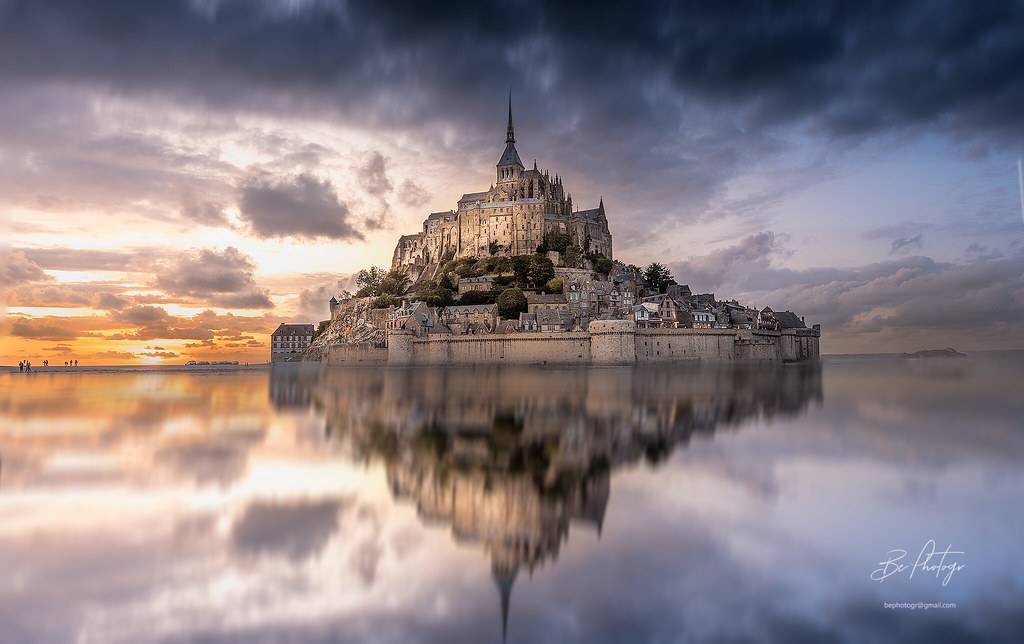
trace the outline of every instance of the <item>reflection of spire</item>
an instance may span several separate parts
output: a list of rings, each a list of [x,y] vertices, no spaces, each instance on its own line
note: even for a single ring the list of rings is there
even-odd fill
[[[508,614],[511,595],[513,585],[518,572],[518,567],[503,565],[497,561],[492,562],[492,576],[499,591],[501,604],[502,622],[502,640],[504,643],[507,639],[507,632]]]

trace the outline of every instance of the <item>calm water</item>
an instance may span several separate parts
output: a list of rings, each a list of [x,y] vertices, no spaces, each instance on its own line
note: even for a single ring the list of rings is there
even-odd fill
[[[324,370],[291,367],[232,373],[143,372],[0,375],[0,641],[6,642],[348,642],[501,642],[565,642],[721,642],[1022,641],[1024,595],[1024,396],[1024,360],[1010,357],[944,361],[827,361],[817,366],[672,368]],[[902,563],[913,564],[931,539],[959,569],[949,573],[915,568],[872,581],[891,549],[909,551]],[[886,609],[884,602],[955,602],[956,608]]]

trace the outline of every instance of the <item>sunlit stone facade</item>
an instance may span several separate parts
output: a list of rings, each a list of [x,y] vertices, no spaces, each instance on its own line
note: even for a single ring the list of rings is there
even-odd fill
[[[583,251],[612,257],[612,240],[602,198],[597,207],[589,210],[574,210],[572,196],[567,193],[560,177],[538,169],[535,161],[533,169],[525,169],[516,150],[510,103],[506,147],[496,166],[496,182],[486,191],[464,194],[459,201],[457,210],[433,213],[425,220],[421,232],[400,237],[393,256],[392,268],[408,268],[417,275],[424,267],[437,263],[448,253],[456,258],[495,255],[517,255],[534,253],[544,240],[546,233],[556,232],[567,233]]]

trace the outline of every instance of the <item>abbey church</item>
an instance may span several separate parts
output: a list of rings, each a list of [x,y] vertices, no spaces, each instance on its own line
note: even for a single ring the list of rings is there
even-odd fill
[[[393,257],[392,268],[406,268],[415,276],[447,256],[457,258],[496,255],[510,256],[532,254],[544,243],[545,236],[552,233],[567,233],[576,245],[586,253],[598,253],[612,259],[612,240],[602,198],[597,208],[574,211],[572,198],[565,190],[560,177],[538,169],[535,161],[532,169],[525,169],[516,148],[510,98],[505,148],[496,165],[496,182],[487,191],[464,194],[458,203],[458,211],[431,213],[424,222],[422,232],[400,237]]]

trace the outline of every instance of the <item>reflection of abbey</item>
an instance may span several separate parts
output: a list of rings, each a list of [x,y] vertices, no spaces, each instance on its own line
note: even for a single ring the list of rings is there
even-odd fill
[[[518,575],[554,563],[575,528],[603,531],[610,495],[612,473],[616,468],[642,461],[655,465],[666,460],[675,448],[698,436],[710,437],[716,430],[760,418],[803,413],[810,402],[821,398],[821,371],[816,362],[788,367],[774,363],[736,365],[706,364],[564,371],[517,368],[435,369],[331,369],[306,373],[306,383],[296,370],[271,371],[271,394],[283,395],[282,404],[292,404],[298,389],[308,388],[311,401],[325,410],[328,436],[347,447],[358,460],[382,460],[393,497],[414,504],[423,522],[448,527],[455,542],[477,546],[487,555],[501,605],[503,626],[507,625],[512,586]]]
[[[422,232],[401,237],[394,252],[392,268],[408,268],[411,274],[420,274],[424,268],[437,263],[446,255],[456,258],[496,255],[526,255],[534,253],[543,242],[546,234],[556,232],[569,234],[577,246],[585,251],[612,258],[612,242],[602,198],[597,208],[586,210],[574,210],[572,196],[566,193],[560,177],[538,169],[535,161],[531,170],[525,168],[516,149],[510,100],[505,148],[496,166],[496,182],[487,191],[464,194],[458,203],[458,211],[431,213],[424,222]]]

